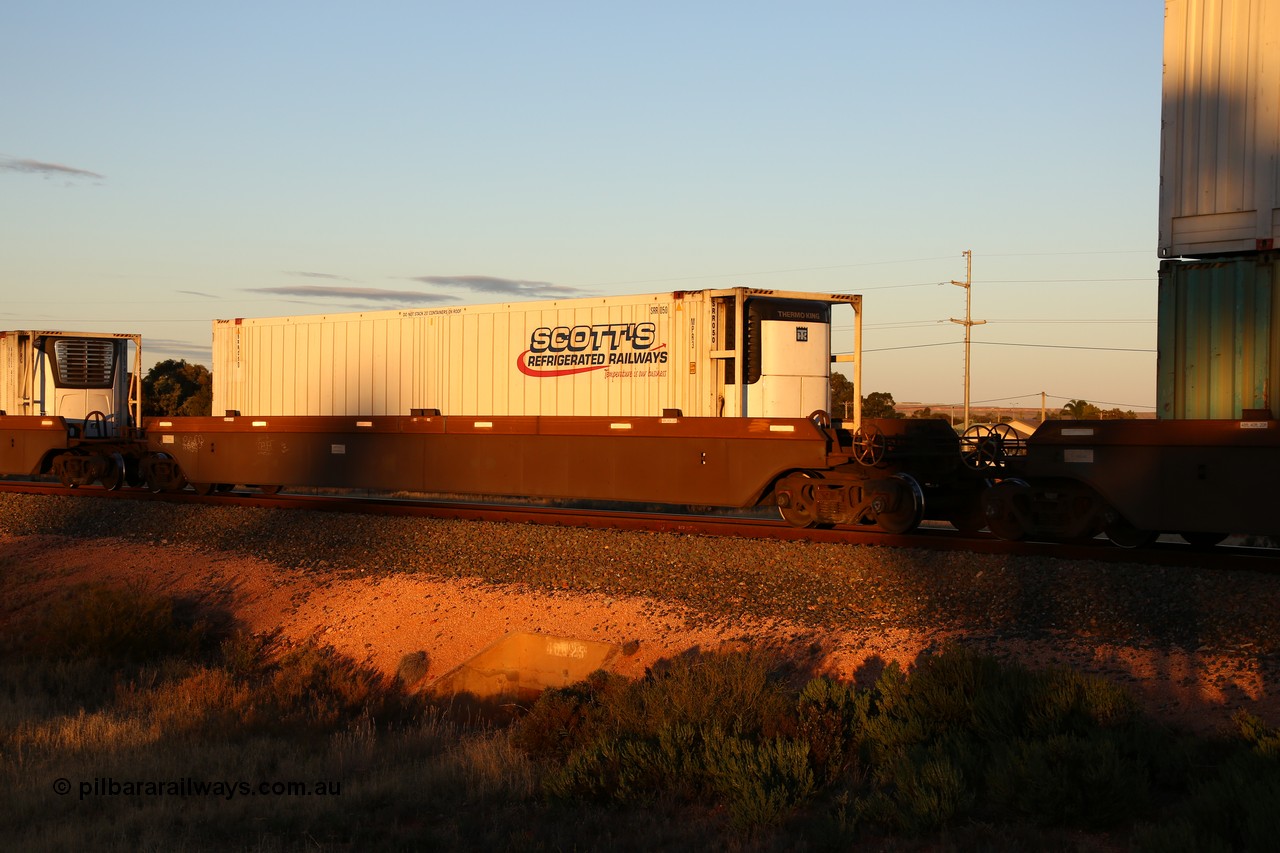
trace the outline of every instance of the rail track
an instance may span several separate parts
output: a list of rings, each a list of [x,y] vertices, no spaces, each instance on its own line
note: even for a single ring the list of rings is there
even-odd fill
[[[1086,542],[1005,541],[985,532],[965,535],[943,524],[927,523],[907,535],[839,526],[828,529],[799,529],[761,513],[705,514],[674,511],[638,511],[626,509],[485,502],[481,499],[288,492],[264,494],[251,490],[237,490],[209,495],[186,492],[153,493],[145,489],[102,490],[69,488],[56,483],[0,479],[0,493],[59,496],[95,500],[153,501],[309,511],[353,513],[675,533],[695,535],[819,542],[862,546],[949,551],[1072,560],[1254,571],[1280,574],[1280,549],[1234,544],[1201,549],[1167,538],[1142,548],[1118,548],[1102,537]]]

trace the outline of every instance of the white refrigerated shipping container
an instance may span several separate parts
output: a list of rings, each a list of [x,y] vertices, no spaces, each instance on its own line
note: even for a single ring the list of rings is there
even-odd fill
[[[117,435],[121,428],[137,424],[140,414],[139,384],[140,380],[141,336],[125,334],[36,330],[0,331],[0,412],[13,416],[60,416],[71,422],[82,422],[91,416],[96,428],[106,435]]]
[[[1166,0],[1162,116],[1159,251],[1160,257],[1201,257],[1272,250],[1280,239],[1280,0]]]
[[[236,411],[248,416],[315,415],[406,415],[418,410],[435,410],[446,415],[647,416],[678,410],[685,416],[801,417],[829,408],[833,310],[848,334],[846,347],[857,386],[861,337],[861,296],[736,288],[632,296],[213,321],[213,412]]]

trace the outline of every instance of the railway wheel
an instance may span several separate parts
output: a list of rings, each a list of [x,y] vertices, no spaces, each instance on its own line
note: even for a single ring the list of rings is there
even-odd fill
[[[854,459],[861,464],[870,467],[878,465],[885,457],[887,450],[887,441],[884,434],[873,424],[867,423],[861,425],[853,435],[852,448]]]
[[[56,459],[54,465],[54,470],[57,475],[61,485],[68,488],[76,488],[81,484],[78,477],[73,473],[76,467],[72,461],[72,454],[64,454]]]
[[[1121,516],[1118,515],[1104,527],[1104,532],[1113,543],[1122,548],[1138,548],[1147,546],[1156,540],[1158,532],[1138,529]]]
[[[187,481],[176,461],[166,453],[158,453],[145,459],[141,470],[148,489],[154,493],[170,491],[180,491],[186,486]]]
[[[792,482],[779,493],[777,504],[781,518],[791,526],[799,528],[808,528],[817,526],[817,504],[816,497],[817,481],[808,473],[798,473],[789,478]]]
[[[213,483],[199,483],[191,482],[189,484],[198,495],[207,496],[211,494],[215,491],[217,484]]]
[[[1028,531],[1018,511],[1018,501],[1028,492],[1028,485],[1023,481],[1011,478],[997,483],[983,494],[982,505],[987,527],[998,538],[1010,541],[1020,541],[1027,536]]]
[[[1188,531],[1178,534],[1184,541],[1193,546],[1199,548],[1207,548],[1216,546],[1226,539],[1228,534],[1198,531]]]
[[[882,530],[891,534],[904,534],[916,529],[923,519],[925,507],[923,490],[913,476],[903,473],[893,475],[906,484],[906,494],[901,496],[897,508],[883,512],[876,507],[877,497],[872,504],[875,511],[875,524]]]
[[[284,487],[280,485],[257,485],[256,487],[262,495],[273,496],[281,492]]]
[[[100,482],[107,491],[118,491],[125,483],[127,478],[125,461],[121,453],[113,453],[105,459],[104,472],[100,478]]]
[[[93,463],[95,458],[82,452],[71,451],[60,455],[53,460],[52,470],[64,487],[73,488],[89,485],[94,482],[95,467]]]
[[[140,460],[133,456],[124,460],[125,474],[125,485],[132,487],[140,487],[145,485],[145,479],[140,469]]]
[[[966,535],[972,535],[978,533],[987,526],[987,519],[980,505],[976,503],[973,507],[963,510],[959,510],[951,514],[946,520],[958,531]]]

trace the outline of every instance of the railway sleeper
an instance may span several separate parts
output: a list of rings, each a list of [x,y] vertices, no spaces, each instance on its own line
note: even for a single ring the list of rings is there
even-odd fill
[[[775,500],[783,519],[795,527],[830,527],[838,524],[857,525],[875,525],[886,532],[898,534],[909,532],[917,527],[924,516],[924,491],[911,475],[903,474],[869,479],[833,476],[828,472],[798,472],[782,479],[775,488]]]

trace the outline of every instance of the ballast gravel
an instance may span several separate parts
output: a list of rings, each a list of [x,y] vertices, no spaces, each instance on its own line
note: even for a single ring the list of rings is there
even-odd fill
[[[65,585],[95,577],[143,579],[215,601],[255,629],[314,636],[391,673],[406,654],[425,652],[430,681],[509,630],[528,630],[616,643],[629,651],[616,668],[636,676],[660,658],[729,643],[767,647],[811,670],[845,678],[870,678],[887,662],[909,663],[945,643],[960,643],[1035,666],[1064,664],[1126,683],[1155,715],[1202,730],[1222,727],[1238,707],[1280,724],[1280,575],[890,548],[334,513],[0,494],[0,587],[6,593],[0,621]]]

